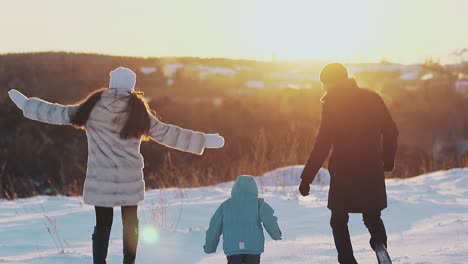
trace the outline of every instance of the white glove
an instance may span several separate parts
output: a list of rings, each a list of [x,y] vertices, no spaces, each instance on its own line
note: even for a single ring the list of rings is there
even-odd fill
[[[222,148],[224,145],[225,141],[223,137],[218,134],[206,134],[205,137],[205,147],[208,148]]]
[[[29,98],[25,96],[20,92],[15,89],[13,89],[8,92],[8,93],[11,100],[16,104],[19,109],[23,110],[23,108],[25,104],[28,99]]]

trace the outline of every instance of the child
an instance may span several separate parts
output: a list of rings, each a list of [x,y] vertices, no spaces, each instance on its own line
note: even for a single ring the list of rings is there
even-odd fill
[[[216,252],[221,234],[223,235],[223,246],[224,252],[227,256],[228,264],[255,264],[260,263],[260,254],[264,252],[264,236],[261,222],[273,240],[281,240],[282,233],[277,223],[277,217],[274,216],[274,211],[262,198],[258,198],[258,191],[256,183],[252,176],[239,176],[234,185],[231,192],[231,197],[221,204],[211,219],[209,228],[206,232],[206,239],[204,249],[205,253],[209,254]]]
[[[25,117],[42,122],[59,125],[72,125],[76,127],[85,129],[88,141],[88,163],[83,197],[85,204],[95,205],[96,224],[92,238],[93,264],[105,264],[106,260],[110,233],[113,220],[113,206],[121,206],[123,229],[123,246],[124,264],[135,263],[138,235],[137,205],[144,199],[145,184],[143,178],[143,158],[139,151],[141,140],[149,138],[168,147],[196,154],[201,155],[205,148],[221,148],[224,144],[224,139],[217,134],[206,134],[189,130],[163,123],[157,119],[154,112],[148,106],[142,94],[134,91],[136,80],[136,74],[127,68],[119,67],[110,73],[110,82],[109,89],[102,89],[94,92],[77,104],[65,106],[58,104],[52,104],[37,98],[28,98],[16,90],[12,90],[8,93],[13,102],[22,110]]]

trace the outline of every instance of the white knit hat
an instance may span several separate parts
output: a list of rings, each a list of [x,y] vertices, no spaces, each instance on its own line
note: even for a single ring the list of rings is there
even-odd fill
[[[126,91],[130,92],[134,91],[134,89],[136,81],[136,74],[131,70],[127,68],[123,67],[119,67],[109,73],[110,77],[109,86],[110,89],[117,89]]]

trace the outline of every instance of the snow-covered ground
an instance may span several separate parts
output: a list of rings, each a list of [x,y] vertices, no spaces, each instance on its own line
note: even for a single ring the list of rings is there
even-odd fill
[[[437,172],[406,180],[391,179],[387,181],[389,208],[382,213],[389,235],[389,250],[394,263],[468,263],[468,168]],[[83,204],[79,198],[37,196],[33,198],[10,201],[0,200],[0,263],[70,263],[92,263],[91,236],[94,223],[93,207]],[[220,246],[216,255],[207,256],[203,253],[204,233],[212,214],[220,203],[229,197],[232,183],[225,183],[216,186],[192,189],[169,189],[148,191],[146,200],[141,205],[139,212],[141,232],[137,263],[205,263],[226,263]],[[312,188],[310,197],[301,198],[296,190],[302,167],[297,166],[278,170],[257,179],[261,195],[275,209],[284,235],[282,241],[267,239],[265,252],[262,256],[263,263],[336,263],[336,254],[329,224],[330,213],[326,206],[329,176],[324,169]],[[359,215],[352,213],[349,224],[356,256],[359,263],[376,263],[375,257],[368,244],[369,236]],[[109,252],[109,264],[121,263],[121,229],[120,210],[116,208]]]

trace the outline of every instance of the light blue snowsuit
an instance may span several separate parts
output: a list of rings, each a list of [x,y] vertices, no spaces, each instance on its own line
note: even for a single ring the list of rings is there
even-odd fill
[[[206,253],[215,253],[221,236],[223,234],[223,245],[224,253],[228,256],[240,254],[253,254],[258,255],[264,252],[264,235],[261,223],[273,240],[277,240],[283,236],[277,222],[277,217],[274,216],[274,211],[262,198],[258,198],[258,191],[256,183],[252,176],[239,176],[234,185],[231,192],[231,197],[221,204],[211,219],[209,228],[206,232],[206,239],[204,249]]]

